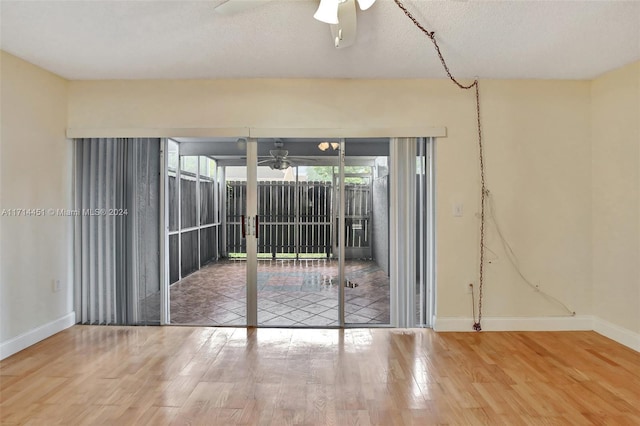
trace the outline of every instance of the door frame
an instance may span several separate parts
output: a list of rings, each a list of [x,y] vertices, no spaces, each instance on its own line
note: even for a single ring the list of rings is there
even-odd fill
[[[246,196],[245,242],[246,246],[247,261],[246,268],[246,322],[247,327],[257,327],[258,323],[257,313],[258,309],[257,299],[258,295],[257,286],[257,263],[258,241],[258,228],[257,217],[258,209],[257,202],[258,198],[257,183],[258,143],[257,138],[246,138],[246,173],[247,177]]]
[[[139,133],[145,136],[170,137],[247,137],[247,164],[248,192],[252,192],[251,210],[247,204],[247,216],[255,217],[257,213],[257,138],[289,137],[310,138],[317,137],[342,138],[340,144],[340,182],[344,186],[344,172],[345,138],[389,137],[392,143],[399,138],[431,138],[432,145],[436,138],[446,137],[446,127],[422,127],[417,128],[317,128],[295,129],[290,128],[184,129],[157,129],[158,135],[148,135],[149,129],[100,129],[99,133],[120,134],[125,133],[131,137]],[[390,258],[390,327],[409,327],[417,325],[410,319],[412,308],[407,310],[407,306],[415,306],[413,296],[399,285],[398,280],[415,273],[415,259],[407,261],[408,265],[398,265],[398,252]],[[161,231],[164,237],[160,248],[160,257],[166,261],[161,263],[161,325],[170,325],[168,257],[168,231],[167,178],[164,183],[161,187],[160,198],[163,202],[161,212]],[[247,327],[257,327],[257,240],[253,234],[247,241]],[[435,269],[432,269],[432,282],[429,288],[429,317],[435,315]],[[68,129],[67,134],[71,137],[95,137],[96,129]],[[339,238],[344,247],[344,190],[341,190]],[[390,146],[390,164],[396,172],[402,170],[396,147]],[[344,328],[344,288],[341,284],[339,299],[339,326]],[[163,139],[161,155],[162,173],[167,177],[167,139]],[[391,252],[398,248],[398,236],[400,229],[392,226],[390,230]],[[339,257],[340,283],[344,282],[344,250],[340,250]],[[391,200],[397,199],[399,192],[397,184],[391,186]],[[391,218],[399,218],[397,203],[389,213]],[[435,238],[435,222],[432,227],[432,234]],[[249,191],[250,180],[254,189]],[[400,182],[396,176],[392,181]],[[415,177],[411,186],[415,188]],[[415,174],[415,163],[412,169]],[[251,251],[250,244],[255,246]]]

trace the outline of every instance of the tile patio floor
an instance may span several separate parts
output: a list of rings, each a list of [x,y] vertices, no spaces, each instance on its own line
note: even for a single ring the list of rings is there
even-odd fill
[[[338,325],[338,261],[326,259],[311,259],[307,260],[258,260],[258,324],[265,326],[318,327]],[[170,287],[171,323],[187,325],[246,325],[246,275],[245,260],[223,260],[209,264]],[[345,269],[347,280],[358,285],[354,288],[345,288],[345,323],[350,324],[389,324],[389,277],[373,261],[361,260],[348,260]]]

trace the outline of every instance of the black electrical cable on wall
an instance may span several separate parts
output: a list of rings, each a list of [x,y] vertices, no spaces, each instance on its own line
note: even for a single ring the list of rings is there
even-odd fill
[[[461,89],[466,90],[475,89],[476,107],[476,113],[478,136],[479,158],[479,163],[481,183],[481,201],[480,224],[479,282],[478,297],[478,316],[476,322],[475,309],[473,314],[474,318],[473,330],[481,331],[484,267],[484,261],[485,249],[484,242],[485,238],[484,234],[485,228],[485,205],[487,192],[485,182],[484,159],[480,105],[479,82],[478,77],[469,85],[462,85],[452,74],[445,60],[435,36],[435,32],[427,30],[408,10],[400,0],[393,0],[397,5],[412,22],[418,28],[430,39],[433,44],[440,61],[450,80]]]

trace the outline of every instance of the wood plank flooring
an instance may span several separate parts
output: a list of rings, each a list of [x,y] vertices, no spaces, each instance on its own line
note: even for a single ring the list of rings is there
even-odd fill
[[[640,354],[592,332],[436,333],[430,330],[364,329],[329,330],[168,327],[121,327],[75,326],[0,362],[0,424],[85,425],[111,424],[118,425],[421,425],[586,425],[591,424],[640,425]]]

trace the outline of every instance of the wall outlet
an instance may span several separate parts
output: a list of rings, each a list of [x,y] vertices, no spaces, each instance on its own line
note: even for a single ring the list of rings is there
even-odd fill
[[[52,292],[57,293],[55,292],[59,292],[61,288],[61,282],[59,279],[55,279],[53,280],[52,281]]]

